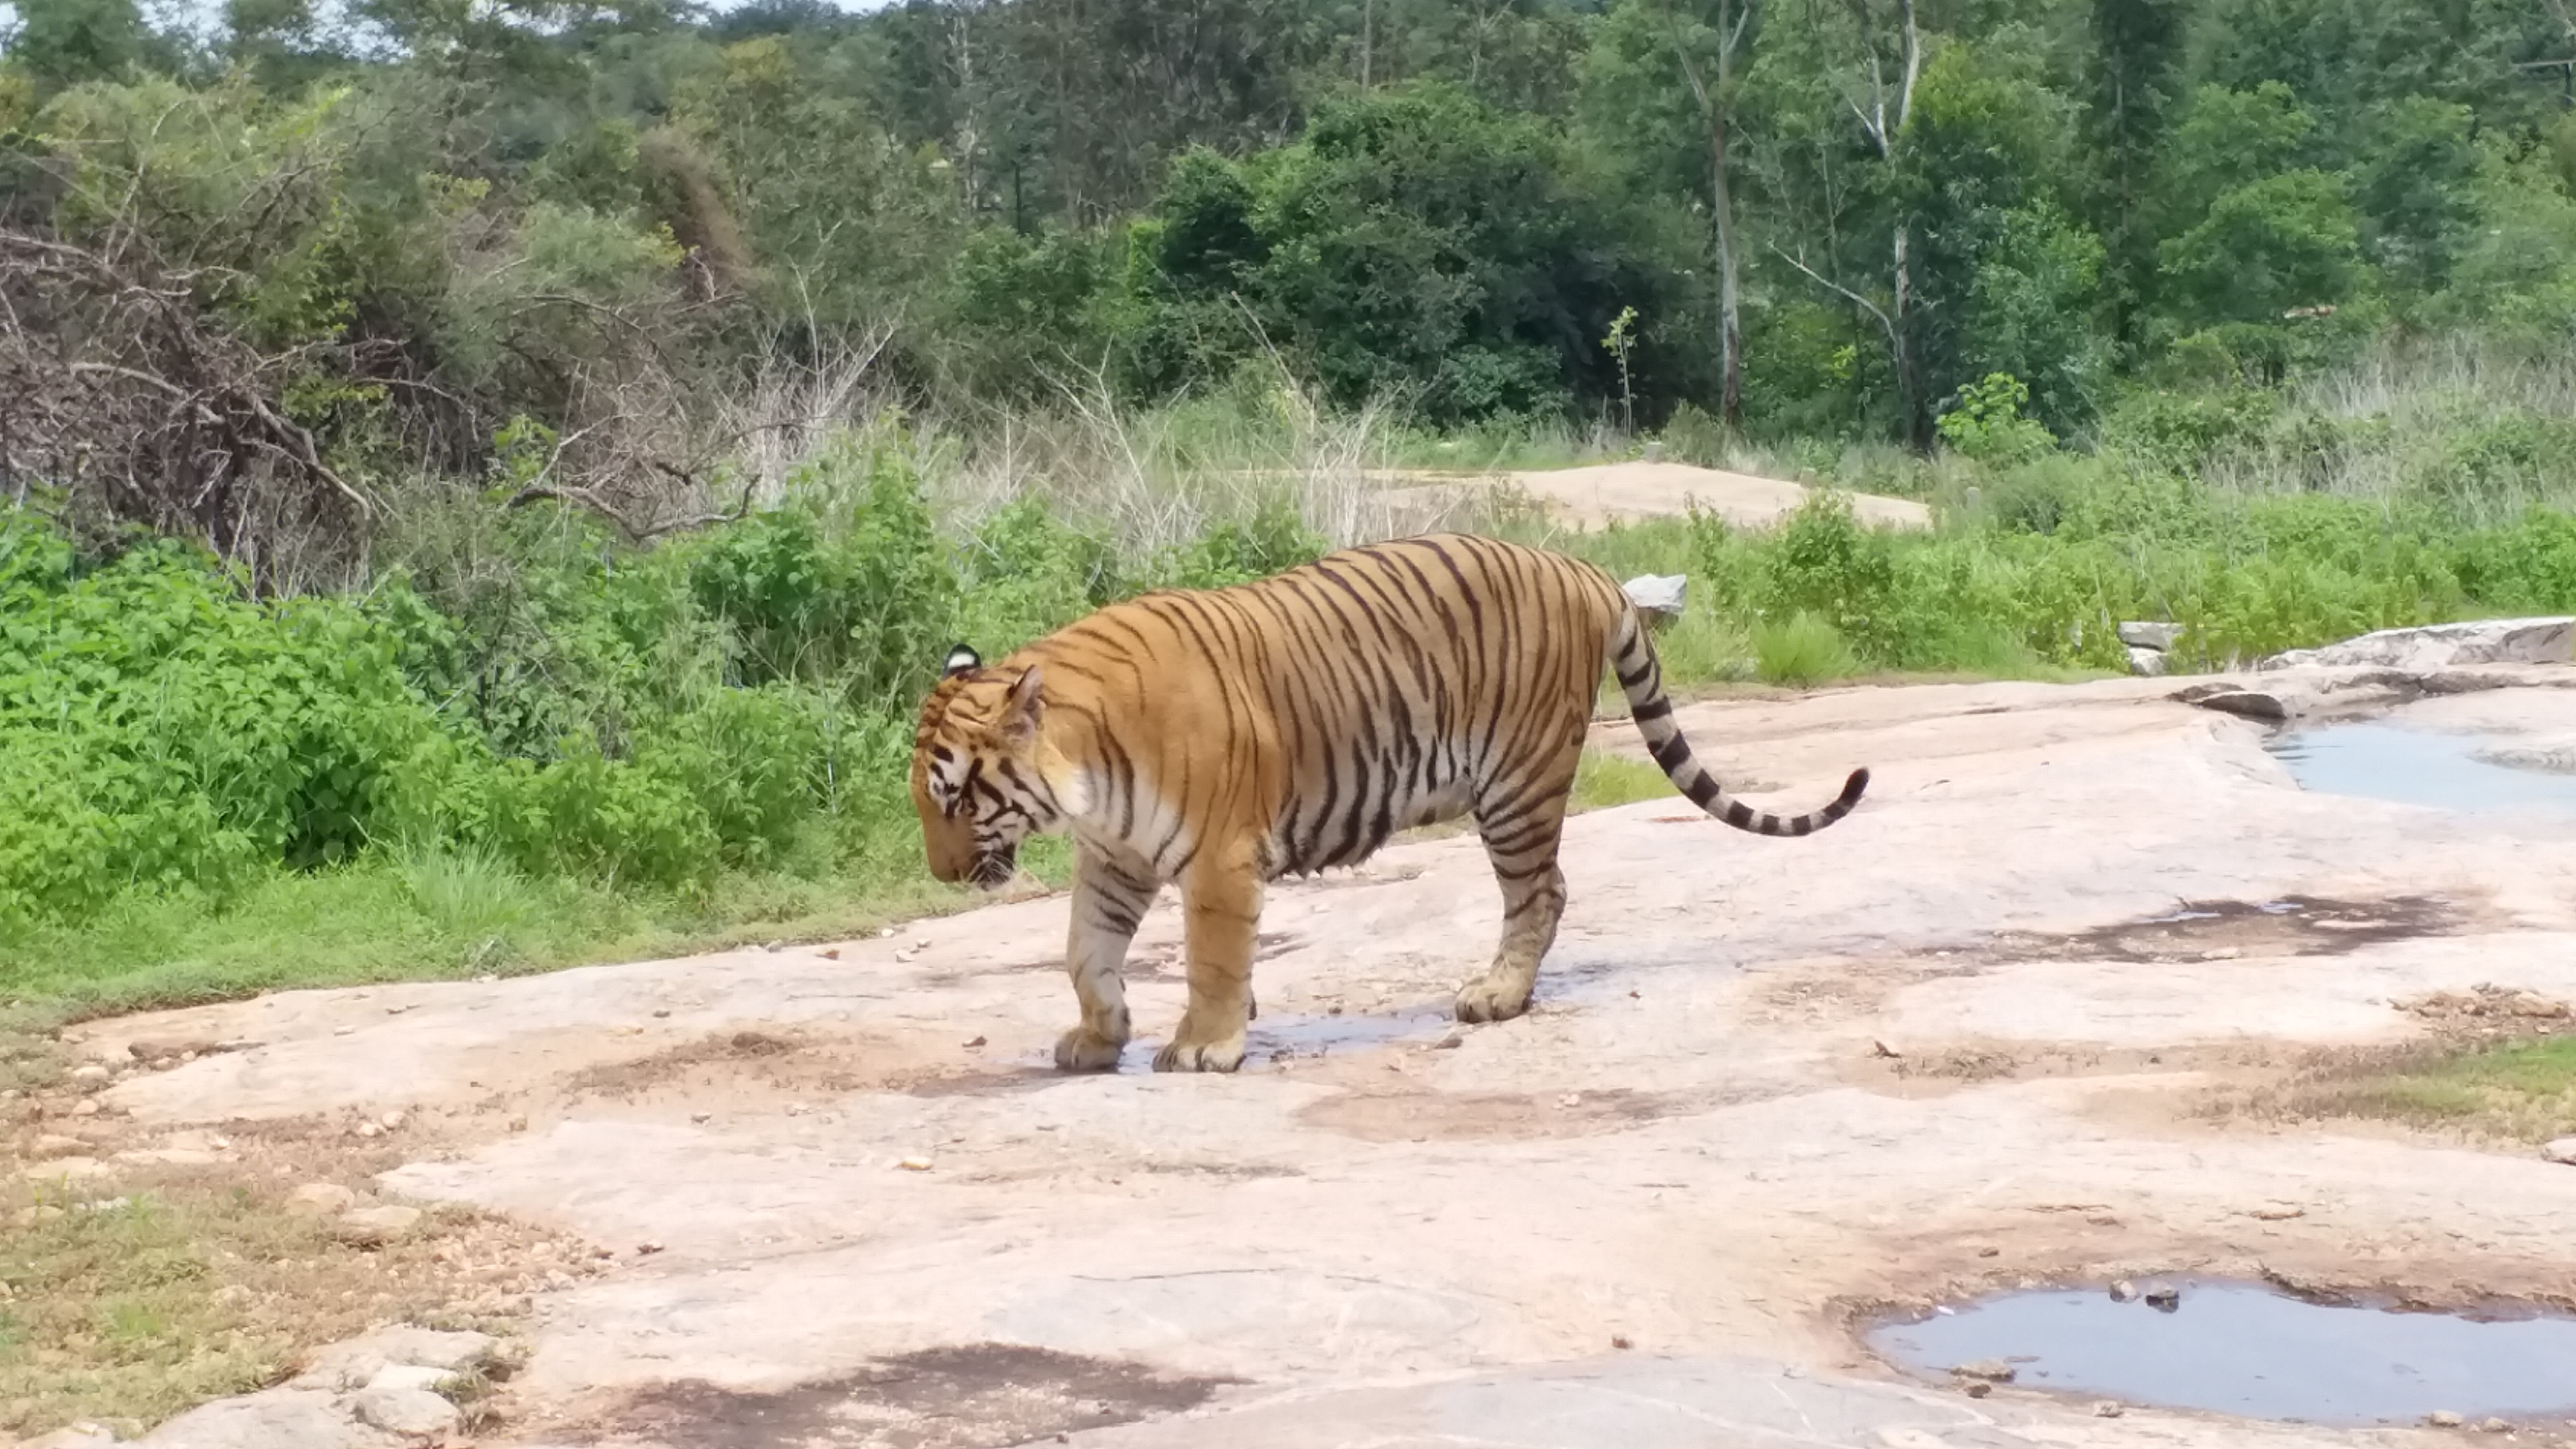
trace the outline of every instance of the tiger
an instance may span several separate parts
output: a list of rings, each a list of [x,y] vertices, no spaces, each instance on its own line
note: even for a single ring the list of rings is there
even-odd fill
[[[1644,744],[1673,785],[1704,812],[1735,829],[1768,836],[1806,836],[1850,815],[1870,782],[1867,768],[1852,770],[1839,796],[1817,811],[1784,819],[1733,800],[1698,762],[1678,729],[1646,624],[1625,591],[1600,568],[1563,554],[1476,536],[1438,533],[1346,548],[1266,578],[1216,589],[1154,591],[1106,606],[987,665],[968,644],[952,648],[920,712],[909,780],[931,875],[944,882],[996,887],[1014,875],[1020,843],[1034,834],[1070,835],[1074,855],[1067,965],[1081,1019],[1055,1043],[1055,1066],[1068,1073],[1114,1069],[1132,1035],[1120,972],[1142,916],[1165,883],[1177,883],[1184,919],[1188,1004],[1152,1065],[1159,1071],[1233,1072],[1245,1055],[1258,917],[1270,882],[1362,862],[1399,831],[1472,815],[1503,897],[1502,937],[1490,967],[1457,990],[1453,1014],[1462,1023],[1505,1021],[1526,1010],[1567,900],[1559,842],[1606,658],[1613,666]]]

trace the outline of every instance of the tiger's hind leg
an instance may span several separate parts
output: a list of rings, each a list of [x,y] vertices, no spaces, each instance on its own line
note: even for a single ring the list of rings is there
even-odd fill
[[[1455,1015],[1461,1022],[1503,1021],[1524,1013],[1530,1001],[1540,961],[1553,944],[1567,897],[1558,858],[1563,826],[1580,753],[1580,729],[1570,747],[1518,781],[1487,787],[1475,804],[1475,819],[1504,899],[1503,931],[1494,963],[1485,974],[1464,984],[1456,996]]]
[[[1067,1071],[1113,1070],[1131,1034],[1130,1013],[1124,999],[1121,971],[1134,933],[1160,886],[1143,860],[1119,858],[1087,844],[1078,846],[1067,958],[1068,972],[1081,1007],[1082,1023],[1059,1038],[1054,1056],[1059,1069]]]

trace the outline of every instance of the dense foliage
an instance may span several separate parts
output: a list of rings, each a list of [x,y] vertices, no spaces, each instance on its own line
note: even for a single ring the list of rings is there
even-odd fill
[[[1385,518],[1351,493],[1363,463],[1596,450],[1655,432],[1673,456],[1932,501],[1935,533],[1873,534],[1828,494],[1772,535],[1696,519],[1583,541],[1605,564],[1693,573],[1695,606],[1664,642],[1676,678],[1829,679],[1871,669],[2116,669],[2119,618],[2174,618],[2209,661],[2476,610],[2576,609],[2576,128],[2564,7],[2507,0],[1266,0],[917,0],[854,13],[804,0],[705,12],[664,3],[231,0],[207,31],[157,30],[138,0],[17,0],[0,65],[0,942],[9,990],[61,997],[90,960],[167,963],[166,996],[255,985],[280,939],[319,939],[309,882],[419,927],[383,970],[581,952],[538,924],[635,899],[686,927],[777,918],[917,875],[901,786],[909,707],[952,638],[996,651],[1137,588],[1268,573]],[[190,940],[261,910],[283,913],[193,978]],[[503,910],[530,882],[593,894]]]

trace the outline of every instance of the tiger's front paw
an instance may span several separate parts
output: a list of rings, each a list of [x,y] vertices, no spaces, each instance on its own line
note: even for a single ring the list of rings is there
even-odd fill
[[[1514,982],[1496,982],[1488,977],[1468,983],[1460,989],[1455,1002],[1455,1018],[1463,1023],[1496,1022],[1512,1019],[1527,1010],[1531,994],[1529,986]]]
[[[1202,1043],[1189,1041],[1184,1034],[1158,1051],[1154,1061],[1154,1069],[1159,1072],[1182,1071],[1232,1073],[1240,1067],[1245,1051],[1244,1037],[1238,1034],[1228,1039]]]
[[[1059,1069],[1068,1072],[1089,1072],[1115,1069],[1125,1042],[1102,1037],[1087,1027],[1078,1027],[1063,1034],[1056,1045],[1055,1060]]]

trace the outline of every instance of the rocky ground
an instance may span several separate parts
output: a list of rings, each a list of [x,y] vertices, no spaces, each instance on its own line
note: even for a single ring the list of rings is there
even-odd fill
[[[1117,1076],[1064,1079],[1043,1064],[1073,1005],[1059,971],[1065,900],[1008,903],[878,938],[462,984],[309,992],[85,1027],[75,1045],[102,1065],[175,1044],[200,1054],[106,1084],[94,1095],[125,1152],[284,1125],[394,1153],[378,1205],[476,1209],[608,1256],[535,1282],[522,1345],[419,1344],[171,1422],[148,1442],[180,1446],[390,1446],[447,1358],[498,1381],[448,1433],[494,1449],[784,1449],[788,1446],[1182,1445],[1871,1446],[1882,1449],[2433,1443],[2456,1431],[2268,1426],[2133,1406],[2118,1417],[2008,1384],[1983,1397],[1898,1375],[1858,1347],[1860,1316],[1993,1285],[2217,1271],[2463,1303],[2498,1294],[2576,1301],[2576,1174],[2523,1148],[2219,1108],[2265,1082],[2440,1029],[2405,1003],[2480,988],[2543,1012],[2576,997],[2576,817],[2542,810],[2454,812],[2301,792],[2261,745],[2265,722],[2169,699],[2174,681],[1882,688],[1687,708],[1684,729],[1724,779],[1774,808],[1808,808],[1864,763],[1876,784],[1856,816],[1808,840],[1760,840],[1697,817],[1677,798],[1579,817],[1567,835],[1571,910],[1527,1018],[1461,1031],[1445,1015],[1450,992],[1492,949],[1498,898],[1472,835],[1397,845],[1358,872],[1276,889],[1265,916],[1254,1058],[1238,1077],[1155,1076],[1143,1068],[1182,1006],[1177,914],[1168,896],[1146,923],[1130,976],[1141,1039]],[[2293,717],[2377,712],[2550,748],[2576,734],[2576,669],[2543,666],[2413,674],[2344,669],[2245,676]]]

